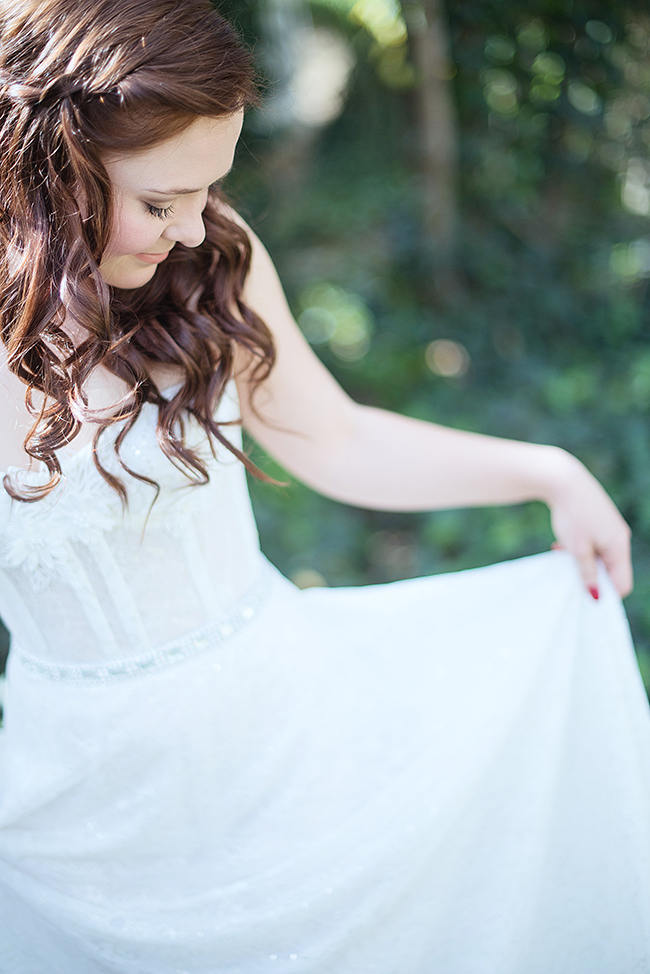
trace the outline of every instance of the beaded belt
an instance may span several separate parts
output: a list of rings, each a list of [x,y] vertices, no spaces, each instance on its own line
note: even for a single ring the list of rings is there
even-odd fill
[[[42,678],[90,685],[143,674],[188,659],[217,644],[222,643],[244,628],[255,616],[270,594],[277,571],[269,562],[263,562],[259,575],[251,586],[237,601],[228,613],[219,620],[189,634],[174,642],[129,659],[118,659],[100,663],[57,663],[36,658],[17,648],[12,650],[12,655],[17,656],[19,663],[33,674]]]

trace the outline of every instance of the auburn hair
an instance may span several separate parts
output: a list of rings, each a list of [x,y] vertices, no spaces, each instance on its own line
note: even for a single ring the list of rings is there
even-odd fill
[[[118,448],[147,401],[158,405],[157,434],[163,452],[197,485],[209,482],[206,465],[172,430],[185,409],[204,427],[214,456],[213,437],[239,458],[254,475],[277,484],[222,434],[213,416],[233,368],[233,342],[245,347],[255,362],[251,375],[254,392],[275,363],[275,347],[267,324],[240,298],[251,260],[251,242],[244,228],[226,216],[224,189],[211,186],[203,216],[206,232],[203,244],[189,249],[179,242],[148,283],[128,291],[105,283],[98,267],[108,243],[113,215],[111,184],[100,156],[148,149],[179,134],[198,117],[224,117],[261,102],[251,50],[208,0],[14,0],[0,6],[0,335],[7,350],[8,368],[27,384],[25,403],[35,421],[23,443],[26,454],[45,463],[51,479],[41,486],[17,489],[5,473],[3,486],[15,500],[38,501],[56,487],[63,473],[55,452],[78,433],[83,418],[93,416],[82,387],[90,374],[100,363],[131,387],[119,411],[99,424],[92,443],[95,466],[128,507],[125,483],[101,466],[96,450],[99,437],[113,422],[124,421],[114,446],[123,470],[160,490],[157,482],[128,468]],[[180,367],[185,375],[182,388],[168,403],[146,369],[151,361]],[[88,335],[76,348],[61,326],[68,314]],[[45,394],[40,410],[32,404],[33,389]],[[87,204],[88,218],[79,211],[79,190]]]

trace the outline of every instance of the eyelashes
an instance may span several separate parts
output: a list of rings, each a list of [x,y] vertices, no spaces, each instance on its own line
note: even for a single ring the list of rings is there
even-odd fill
[[[166,220],[174,211],[173,205],[163,208],[157,207],[151,204],[144,204],[150,214],[162,220]],[[215,192],[219,190],[223,181],[223,177],[208,186],[208,192]]]
[[[159,208],[149,204],[145,204],[147,209],[151,215],[157,217],[162,220],[166,220],[169,215],[173,213],[173,205],[165,208]]]

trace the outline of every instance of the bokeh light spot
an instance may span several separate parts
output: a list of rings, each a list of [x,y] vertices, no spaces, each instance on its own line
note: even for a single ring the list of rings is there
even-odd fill
[[[615,276],[629,282],[635,281],[650,276],[650,238],[640,238],[630,242],[614,244],[610,253],[610,268]]]
[[[538,55],[534,60],[532,66],[533,73],[541,78],[546,84],[559,84],[563,79],[565,72],[565,63],[563,59],[560,55],[549,52],[545,52]]]
[[[405,43],[407,39],[407,29],[398,3],[394,0],[356,0],[349,14],[350,19],[364,26],[381,46],[386,46]]]
[[[299,297],[300,311],[297,319],[307,338],[316,342],[328,342],[335,355],[345,361],[355,361],[363,357],[368,351],[374,326],[373,318],[366,304],[359,295],[327,282],[317,282],[304,290]]]
[[[465,374],[468,370],[470,362],[470,357],[465,347],[459,343],[448,339],[437,339],[427,345],[425,352],[425,360],[428,368],[435,374],[447,377],[458,377]]]
[[[500,63],[510,63],[513,59],[516,52],[516,48],[513,42],[509,39],[505,37],[497,35],[489,36],[485,43],[485,54],[492,61]]]
[[[482,76],[484,85],[484,96],[489,107],[496,112],[503,115],[512,115],[518,112],[517,89],[517,83],[513,74],[509,71],[495,68],[484,71]]]
[[[627,210],[639,215],[650,215],[650,173],[646,164],[641,158],[634,157],[629,159],[626,171],[623,178],[621,190],[621,199],[624,206]]]
[[[520,45],[532,51],[540,51],[546,49],[548,42],[548,32],[544,24],[539,19],[533,19],[520,27],[517,32],[517,40]]]
[[[567,92],[569,101],[574,108],[584,114],[591,115],[597,114],[600,110],[601,106],[601,100],[596,92],[587,85],[577,80],[573,80],[568,83]]]
[[[590,20],[586,23],[585,28],[586,32],[591,39],[601,44],[609,44],[613,39],[613,35],[609,26],[603,22],[598,20]]]

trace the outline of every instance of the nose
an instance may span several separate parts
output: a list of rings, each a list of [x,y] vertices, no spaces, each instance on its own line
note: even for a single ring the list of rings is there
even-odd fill
[[[206,232],[203,217],[203,208],[194,207],[178,215],[166,228],[164,237],[175,242],[179,242],[189,248],[197,247],[205,240]]]

